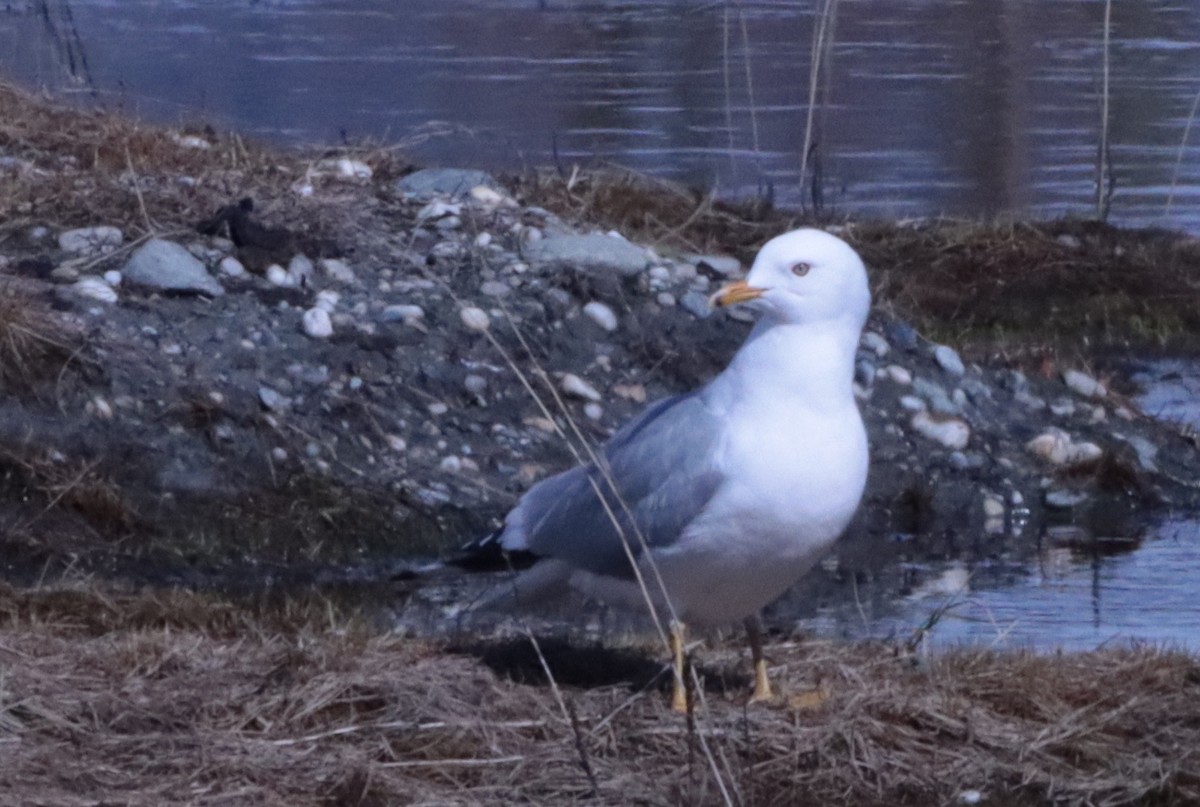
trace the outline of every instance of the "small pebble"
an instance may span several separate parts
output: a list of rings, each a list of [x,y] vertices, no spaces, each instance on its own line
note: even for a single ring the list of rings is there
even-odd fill
[[[944,370],[952,375],[960,376],[965,373],[965,367],[961,359],[956,351],[948,346],[944,345],[937,345],[934,349],[934,357],[939,366]]]
[[[332,313],[341,299],[340,293],[332,290],[322,290],[316,296],[314,306],[324,310],[328,313]]]
[[[598,301],[593,301],[588,303],[582,308],[585,315],[605,331],[611,332],[616,330],[618,326],[618,319],[616,313],[607,305]]]
[[[318,339],[329,338],[333,333],[333,324],[328,311],[323,308],[315,307],[305,311],[302,317],[302,328],[304,333],[311,338]]]
[[[457,456],[451,455],[442,459],[439,464],[439,469],[445,472],[454,473],[459,473],[462,469],[462,460]]]
[[[116,303],[118,299],[118,293],[111,285],[101,278],[94,276],[86,276],[81,278],[69,287],[72,292],[78,296],[110,304]]]
[[[885,357],[890,350],[890,346],[886,339],[881,335],[873,331],[864,331],[860,343],[863,348],[873,353],[878,357]]]
[[[480,293],[486,296],[495,297],[502,297],[511,293],[512,289],[510,285],[504,282],[495,280],[489,280],[481,284],[480,289]]]
[[[122,284],[123,276],[119,270],[106,270],[102,276],[105,282],[113,288],[118,288]]]
[[[279,287],[294,287],[296,284],[286,270],[278,264],[272,264],[265,270],[265,275],[268,281],[272,284]]]
[[[922,398],[911,395],[900,396],[899,403],[901,407],[909,411],[915,412],[926,411],[927,407],[926,403]]]
[[[460,309],[459,314],[460,319],[464,326],[469,330],[480,332],[486,331],[489,327],[490,321],[488,314],[480,308],[472,306],[467,306]]]
[[[713,311],[712,305],[709,303],[708,296],[695,290],[689,290],[683,294],[679,301],[682,308],[690,313],[698,319],[704,319],[712,315]]]
[[[565,373],[560,380],[560,387],[566,394],[589,401],[598,402],[602,400],[601,394],[591,385],[577,375],[570,373]]]
[[[661,292],[656,297],[656,302],[661,306],[665,308],[674,307],[676,304],[676,299],[674,295],[668,292]]]
[[[282,462],[288,460],[288,453],[283,447],[276,447],[272,449],[271,454],[272,459],[277,462]]]
[[[258,398],[263,407],[269,411],[278,412],[285,410],[290,405],[290,400],[285,396],[270,387],[263,386],[258,389]]]
[[[313,263],[307,256],[301,253],[296,253],[289,262],[287,269],[287,273],[293,286],[298,287],[306,287],[310,282],[315,270]]]
[[[393,434],[387,434],[385,440],[392,451],[399,453],[406,451],[407,447],[407,443],[403,438]]]
[[[396,304],[387,306],[382,313],[382,320],[385,322],[401,322],[405,324],[412,324],[425,318],[425,312],[420,306],[408,304]]]
[[[449,410],[448,405],[442,402],[434,402],[427,405],[427,410],[431,415],[438,416],[446,414]]]
[[[1103,450],[1096,444],[1089,442],[1074,442],[1068,433],[1060,429],[1052,427],[1025,444],[1026,450],[1057,466],[1068,467],[1096,460],[1103,454]]]
[[[91,407],[95,415],[100,418],[106,420],[112,420],[114,413],[112,407],[104,398],[96,397],[91,400]]]
[[[603,414],[603,407],[598,403],[590,402],[585,405],[583,409],[585,416],[592,420],[599,420]]]
[[[248,273],[244,266],[237,258],[230,256],[226,256],[219,261],[218,266],[218,271],[225,276],[232,278],[238,278],[243,277]]]
[[[927,412],[917,412],[909,423],[913,429],[923,436],[948,448],[961,450],[968,444],[970,435],[970,427],[963,421],[956,418],[943,418],[935,416]]]
[[[1062,373],[1062,378],[1067,387],[1080,396],[1087,398],[1098,398],[1107,396],[1107,390],[1103,384],[1085,373],[1075,370],[1067,370]]]
[[[327,277],[335,281],[345,284],[352,284],[356,282],[357,278],[353,270],[344,262],[338,259],[326,258],[322,258],[319,262],[319,267]]]
[[[902,385],[908,385],[912,383],[913,379],[912,373],[908,369],[896,364],[893,364],[883,368],[883,371],[893,382]]]
[[[473,395],[481,395],[487,390],[487,381],[485,377],[477,374],[468,374],[464,379],[464,388]]]

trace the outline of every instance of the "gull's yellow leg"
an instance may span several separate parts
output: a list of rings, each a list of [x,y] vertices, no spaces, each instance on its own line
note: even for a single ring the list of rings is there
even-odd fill
[[[685,675],[685,637],[686,629],[684,623],[677,621],[673,621],[670,626],[670,643],[673,656],[673,683],[672,710],[679,713],[687,713],[688,709],[687,691]]]
[[[750,697],[750,703],[768,701],[774,698],[775,693],[769,679],[766,661],[763,654],[761,625],[756,614],[745,619],[744,623],[748,636],[753,661],[755,681],[753,691]]]

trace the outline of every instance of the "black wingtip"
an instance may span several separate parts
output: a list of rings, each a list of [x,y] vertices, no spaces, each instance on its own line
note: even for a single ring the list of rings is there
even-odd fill
[[[504,548],[501,539],[503,527],[481,538],[464,545],[457,553],[446,560],[446,564],[471,572],[521,570],[533,565],[540,558],[535,554],[525,550],[510,551]]]

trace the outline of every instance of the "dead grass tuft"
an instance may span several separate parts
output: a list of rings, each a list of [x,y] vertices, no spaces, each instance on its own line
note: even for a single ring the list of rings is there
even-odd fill
[[[5,755],[0,787],[15,803],[76,804],[78,795],[135,805],[234,802],[272,805],[547,803],[644,804],[714,804],[721,798],[696,746],[701,731],[737,804],[849,803],[871,805],[954,803],[966,790],[979,790],[984,804],[1035,805],[1190,804],[1200,800],[1200,662],[1185,654],[1146,646],[1057,655],[956,650],[919,662],[890,644],[775,644],[767,653],[793,704],[745,709],[741,687],[726,694],[712,687],[693,729],[654,691],[613,679],[593,646],[582,652],[601,680],[580,679],[562,689],[575,717],[568,722],[545,683],[519,682],[486,667],[487,647],[452,654],[436,643],[366,633],[338,620],[280,620],[195,594],[139,595],[56,589],[20,592],[0,587],[0,739]],[[736,665],[736,649],[719,645],[704,654],[713,663]],[[564,647],[551,658],[552,666],[572,663]]]
[[[78,349],[77,341],[43,302],[11,285],[0,283],[0,393],[26,393],[32,391],[40,381],[56,377],[64,368]]]
[[[100,535],[119,537],[126,534],[138,524],[138,515],[116,484],[100,470],[98,462],[57,460],[42,452],[24,448],[0,447],[0,469],[10,475],[9,484],[18,484],[26,491],[39,495],[44,501],[45,510],[64,508],[75,512]]]

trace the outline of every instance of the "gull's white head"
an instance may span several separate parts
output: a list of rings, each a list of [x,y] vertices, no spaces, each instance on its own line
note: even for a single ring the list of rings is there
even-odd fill
[[[861,330],[869,313],[870,295],[867,274],[861,258],[845,241],[828,233],[814,229],[800,229],[775,237],[761,248],[746,279],[725,286],[712,296],[712,302],[719,306],[750,302],[768,318],[785,323],[807,323],[840,320],[857,331]]]

